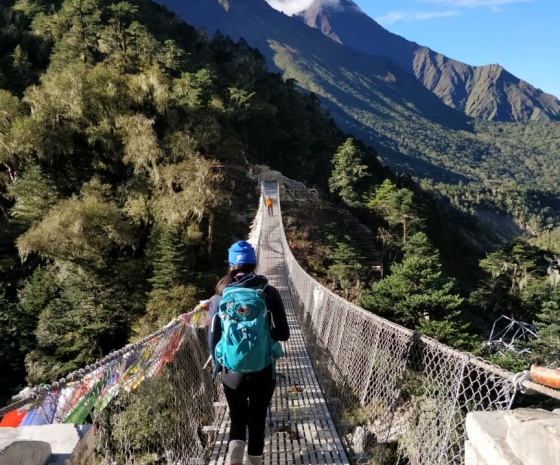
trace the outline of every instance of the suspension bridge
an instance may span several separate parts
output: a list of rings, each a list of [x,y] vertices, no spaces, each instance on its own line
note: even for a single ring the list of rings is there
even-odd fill
[[[510,373],[470,354],[459,352],[367,312],[334,294],[307,275],[292,256],[283,230],[280,201],[283,179],[279,174],[271,180],[261,180],[262,199],[248,238],[257,249],[258,268],[280,292],[285,305],[292,335],[284,345],[285,356],[277,364],[277,387],[270,407],[263,463],[267,465],[348,464],[360,463],[393,464],[402,459],[413,465],[464,464],[465,416],[472,411],[508,410],[526,388],[559,400],[559,391],[534,383],[526,376]],[[106,465],[129,464],[226,465],[228,421],[227,406],[218,380],[212,380],[206,341],[207,309],[202,303],[196,309],[179,317],[160,330],[107,356],[53,384],[29,388],[12,404],[0,409],[1,426],[42,425],[65,423],[94,425],[97,462]],[[275,200],[273,215],[268,215],[262,200],[267,195]]]

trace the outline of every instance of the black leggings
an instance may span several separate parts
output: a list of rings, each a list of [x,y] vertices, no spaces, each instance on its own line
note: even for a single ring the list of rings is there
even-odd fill
[[[236,440],[246,441],[246,433],[248,427],[248,436],[249,438],[247,451],[248,455],[259,456],[263,454],[267,409],[272,397],[275,386],[275,379],[272,379],[270,375],[265,377],[258,374],[252,375],[244,375],[243,379],[235,389],[224,384],[223,387],[228,404],[230,413],[231,425],[229,435],[229,441]]]

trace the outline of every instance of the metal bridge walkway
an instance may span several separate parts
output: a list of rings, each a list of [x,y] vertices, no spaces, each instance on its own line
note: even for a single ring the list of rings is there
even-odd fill
[[[286,355],[277,362],[277,385],[271,404],[271,417],[267,421],[263,465],[349,464],[348,459],[332,420],[316,376],[304,342],[303,335],[296,318],[294,308],[288,287],[283,258],[283,248],[280,236],[282,225],[278,207],[276,183],[266,182],[265,193],[274,199],[274,216],[269,216],[264,212],[258,256],[259,264],[258,273],[267,276],[270,283],[280,291],[285,306],[291,333],[290,339],[282,345]],[[226,460],[229,424],[229,416],[226,414],[219,430],[214,448],[210,458],[210,464],[227,465]]]

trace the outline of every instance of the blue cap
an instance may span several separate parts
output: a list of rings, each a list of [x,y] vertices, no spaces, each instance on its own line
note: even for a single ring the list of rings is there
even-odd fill
[[[256,264],[256,256],[255,251],[252,245],[245,241],[238,241],[231,246],[228,251],[228,256],[229,264],[233,266],[235,265],[248,264]]]

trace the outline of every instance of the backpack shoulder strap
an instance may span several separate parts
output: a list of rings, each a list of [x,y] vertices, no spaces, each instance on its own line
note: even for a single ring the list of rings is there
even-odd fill
[[[268,287],[268,283],[266,283],[266,284],[258,286],[257,289],[262,291],[264,294],[265,289]]]

